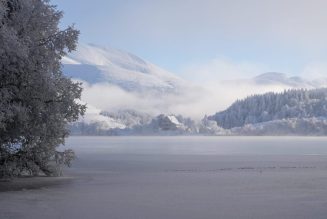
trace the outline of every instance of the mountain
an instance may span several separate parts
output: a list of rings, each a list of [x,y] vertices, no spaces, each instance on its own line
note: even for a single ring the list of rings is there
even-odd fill
[[[327,86],[327,79],[308,80],[300,77],[289,77],[285,74],[276,72],[268,72],[249,79],[244,79],[229,81],[217,82],[216,86],[219,92],[206,87],[196,86],[153,64],[130,53],[112,48],[104,48],[90,44],[81,44],[76,51],[62,59],[64,73],[74,79],[82,81],[84,89],[82,99],[88,106],[86,115],[71,126],[73,134],[94,135],[193,135],[201,134],[206,135],[221,135],[243,133],[268,133],[272,129],[283,126],[280,130],[289,130],[293,123],[297,127],[294,132],[299,131],[301,124],[312,124],[323,128],[323,122],[317,122],[314,118],[322,118],[326,116],[327,105],[324,100],[326,91],[322,89],[311,91],[302,90],[279,93],[268,93],[264,95],[253,95],[243,100],[237,101],[224,111],[219,112],[212,116],[206,117],[201,121],[193,121],[194,111],[204,114],[196,115],[198,119],[207,113],[212,114],[213,103],[222,104],[219,108],[223,109],[237,98],[252,94],[264,93],[268,91],[282,91],[286,89],[311,89]],[[229,100],[224,102],[224,98]]]
[[[76,80],[81,80],[84,84],[83,102],[86,102],[88,107],[85,116],[71,126],[73,134],[102,134],[115,135],[121,133],[127,133],[137,126],[143,126],[149,123],[156,115],[150,115],[146,110],[161,113],[162,109],[169,108],[171,103],[164,98],[176,99],[176,102],[185,93],[193,86],[189,83],[169,72],[164,70],[153,64],[127,52],[111,48],[104,48],[91,44],[80,44],[76,51],[63,58],[62,62],[63,66],[63,72],[68,76]],[[111,110],[107,110],[106,105],[110,106]],[[124,106],[119,105],[122,101]],[[114,96],[118,96],[118,99]]]
[[[327,78],[321,78],[313,80],[309,80],[299,77],[292,76],[292,77],[286,76],[288,75],[284,73],[274,72],[268,72],[259,75],[253,78],[248,79],[244,79],[234,80],[227,81],[227,83],[232,84],[246,84],[254,86],[274,86],[281,87],[285,89],[293,88],[296,89],[303,88],[310,89],[319,88],[327,86]]]
[[[165,70],[128,52],[123,51],[111,48],[104,48],[91,44],[82,44],[78,46],[77,50],[62,59],[63,69],[64,74],[72,78],[83,82],[83,92],[82,101],[87,103],[88,107],[85,116],[79,120],[79,123],[74,124],[77,131],[80,127],[81,123],[85,124],[83,127],[86,131],[87,125],[91,131],[97,127],[98,131],[102,130],[129,129],[137,125],[142,125],[161,113],[169,113],[172,108],[187,101],[185,95],[190,99],[189,94],[198,93],[201,89]]]
[[[282,73],[273,72],[269,72],[257,76],[252,79],[254,83],[262,85],[275,84],[277,84],[284,85],[292,87],[297,88],[312,86],[313,85],[309,82],[299,77],[288,77],[286,74]]]
[[[130,92],[138,92],[177,93],[182,92],[183,88],[189,84],[180,78],[169,72],[160,68],[157,66],[130,53],[111,48],[103,48],[90,44],[80,44],[77,51],[70,54],[62,60],[64,73],[68,76],[85,81],[90,84],[103,83],[108,83],[119,87]]]

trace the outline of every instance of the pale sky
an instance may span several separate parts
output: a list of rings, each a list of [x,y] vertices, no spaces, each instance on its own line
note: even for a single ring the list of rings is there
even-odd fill
[[[82,0],[52,0],[65,14],[62,25],[65,26],[74,22],[81,33],[81,42],[113,47],[131,52],[168,70],[187,78],[195,75],[194,68],[199,72],[208,72],[207,77],[227,77],[247,77],[269,71],[284,72],[290,75],[298,75],[306,77],[316,77],[327,76],[327,0],[321,0],[94,0],[90,1]],[[226,76],[226,68],[230,72]]]

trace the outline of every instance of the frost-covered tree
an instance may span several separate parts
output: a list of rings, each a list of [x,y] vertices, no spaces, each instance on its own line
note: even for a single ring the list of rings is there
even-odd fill
[[[74,155],[72,151],[57,152],[56,148],[63,143],[68,134],[67,124],[76,120],[85,110],[85,106],[78,102],[82,91],[79,83],[75,83],[62,74],[60,60],[66,53],[75,49],[79,32],[71,26],[64,30],[60,30],[58,26],[63,14],[50,4],[48,0],[0,0],[0,177],[25,174],[36,175],[42,173],[49,175],[57,175],[56,164],[69,164]]]

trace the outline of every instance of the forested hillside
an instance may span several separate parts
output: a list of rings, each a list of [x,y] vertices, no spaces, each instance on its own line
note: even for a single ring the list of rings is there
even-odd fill
[[[272,93],[272,92],[261,95],[254,95],[242,100],[239,100],[234,103],[226,110],[215,114],[215,115],[208,117],[211,120],[215,120],[218,125],[226,129],[243,126],[247,124],[253,124],[276,120],[295,118],[327,117],[327,88],[321,88],[323,89],[304,90],[306,89],[292,90],[288,90],[281,93]]]

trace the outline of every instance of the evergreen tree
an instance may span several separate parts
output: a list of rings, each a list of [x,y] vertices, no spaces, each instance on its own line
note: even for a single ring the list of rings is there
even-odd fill
[[[62,74],[60,61],[62,57],[76,48],[79,32],[71,26],[64,30],[60,30],[58,26],[63,14],[50,4],[48,0],[0,0],[0,134],[0,177],[26,174],[37,175],[41,173],[48,175],[57,175],[56,164],[69,164],[74,155],[72,151],[57,152],[56,148],[63,143],[68,135],[67,124],[76,120],[84,113],[86,107],[78,102],[82,90],[80,84],[74,82]]]

